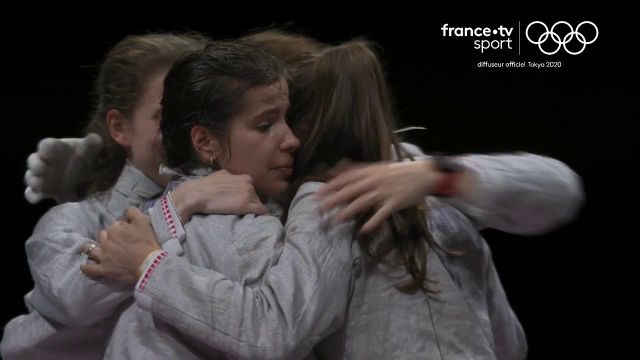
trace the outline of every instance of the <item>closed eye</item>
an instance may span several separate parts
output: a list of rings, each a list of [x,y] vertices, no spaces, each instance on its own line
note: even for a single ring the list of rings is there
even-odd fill
[[[270,129],[275,123],[275,121],[269,120],[267,121],[263,121],[258,124],[256,128],[260,131],[266,131]]]

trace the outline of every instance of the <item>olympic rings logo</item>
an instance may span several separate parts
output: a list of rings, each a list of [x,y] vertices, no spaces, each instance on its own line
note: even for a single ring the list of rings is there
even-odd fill
[[[542,21],[534,21],[527,26],[525,33],[528,40],[533,44],[538,46],[541,52],[547,55],[554,55],[563,47],[568,54],[577,55],[581,53],[585,50],[586,46],[596,41],[598,37],[599,33],[598,27],[592,21],[583,21],[574,29],[567,21],[558,21],[549,29]],[[529,34],[529,29],[535,24],[539,24],[543,26],[545,31],[538,37],[537,41],[532,40]],[[595,35],[592,40],[586,42],[586,38],[579,30],[584,25],[591,25],[595,30]],[[582,46],[578,51],[572,51],[567,48],[567,43],[571,42],[575,37]],[[554,51],[549,52],[544,50],[542,45],[550,39],[557,44],[557,46]],[[569,32],[562,38],[555,31],[556,27],[561,24],[565,25],[569,28]]]

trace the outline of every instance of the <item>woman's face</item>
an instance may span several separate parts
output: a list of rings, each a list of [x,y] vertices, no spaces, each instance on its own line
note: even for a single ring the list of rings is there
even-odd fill
[[[130,121],[130,126],[127,127],[128,137],[130,140],[130,161],[139,169],[159,184],[164,185],[169,179],[165,176],[159,175],[159,166],[162,162],[163,156],[159,127],[161,108],[161,100],[163,89],[163,83],[167,70],[158,72],[158,73],[150,77],[145,86],[142,93],[135,106]]]
[[[218,165],[234,174],[246,174],[252,177],[257,192],[262,195],[278,198],[287,190],[293,170],[295,152],[299,146],[299,142],[290,129],[285,118],[289,105],[289,95],[287,82],[282,79],[274,84],[256,86],[248,89],[240,100],[240,110],[232,117],[229,127],[229,138],[227,155],[218,159]]]

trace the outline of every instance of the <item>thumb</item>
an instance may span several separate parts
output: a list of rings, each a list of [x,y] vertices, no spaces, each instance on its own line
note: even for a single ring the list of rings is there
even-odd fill
[[[92,157],[102,148],[103,142],[102,138],[98,134],[94,133],[90,133],[84,138],[80,141],[79,145],[76,150],[76,155],[81,155],[87,157]]]
[[[26,187],[24,195],[26,200],[30,203],[34,205],[41,201],[43,197],[42,193],[36,192],[30,187]]]
[[[247,208],[249,213],[252,213],[258,215],[263,215],[267,213],[267,209],[265,205],[261,204],[258,204],[250,203]]]

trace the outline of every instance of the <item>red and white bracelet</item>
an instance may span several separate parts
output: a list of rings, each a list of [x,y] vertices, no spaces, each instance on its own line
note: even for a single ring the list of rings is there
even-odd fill
[[[147,284],[152,274],[163,259],[164,260],[168,255],[168,252],[161,250],[156,250],[150,253],[142,264],[143,270],[140,274],[144,274],[140,278],[136,287],[139,291],[143,291]]]

